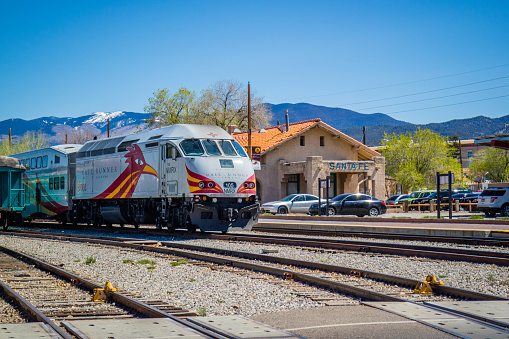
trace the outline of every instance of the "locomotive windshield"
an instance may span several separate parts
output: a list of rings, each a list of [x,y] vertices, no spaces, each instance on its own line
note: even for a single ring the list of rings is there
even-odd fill
[[[207,154],[212,155],[220,156],[222,155],[220,150],[217,144],[214,140],[209,139],[201,141],[203,144],[207,153]]]
[[[202,146],[199,140],[195,139],[186,139],[181,142],[180,145],[185,155],[190,156],[199,156],[204,154],[204,151]]]
[[[196,139],[185,139],[180,144],[184,154],[188,156],[200,156],[205,154],[212,156],[237,156],[238,154],[243,157],[248,157],[241,145],[234,141],[232,146],[232,141],[228,140],[224,140],[204,139],[200,140]]]
[[[243,157],[247,157],[247,155],[243,147],[235,140],[233,140],[233,144],[239,155]]]
[[[219,144],[223,151],[226,156],[236,156],[237,154],[230,141],[228,140],[218,140],[218,144]]]

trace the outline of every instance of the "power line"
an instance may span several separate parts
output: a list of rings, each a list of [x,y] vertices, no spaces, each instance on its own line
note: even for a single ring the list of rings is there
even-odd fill
[[[466,92],[448,95],[438,97],[423,99],[411,101],[400,103],[386,105],[371,107],[358,109],[361,110],[366,110],[378,108],[388,107],[401,105],[413,103],[439,99],[468,94],[474,93],[491,90],[505,87],[509,87],[509,85],[501,85],[503,86],[498,86],[489,88]]]
[[[509,76],[504,76],[502,77],[501,77],[485,80],[480,81],[471,83],[454,86],[427,91],[415,93],[403,95],[391,97],[366,101],[340,105],[337,107],[342,107],[354,105],[359,104],[374,102],[387,100],[400,98],[418,95],[431,93],[446,90],[463,87],[474,85],[476,84],[488,82],[502,79],[509,78]]]
[[[400,83],[381,86],[354,90],[338,92],[318,95],[301,97],[292,98],[283,100],[284,101],[288,100],[303,99],[313,98],[327,96],[343,94],[359,92],[385,88],[405,85],[422,82],[451,77],[461,75],[479,72],[509,66],[509,63],[504,64],[485,68],[463,72],[446,75],[430,78]]]
[[[491,100],[505,97],[509,97],[509,94],[507,95],[500,96],[488,98],[475,100],[457,103],[436,106],[423,108],[408,110],[394,112],[386,113],[384,113],[388,115],[395,114],[409,112],[423,110],[438,108],[446,107],[451,106],[464,104],[477,102]]]

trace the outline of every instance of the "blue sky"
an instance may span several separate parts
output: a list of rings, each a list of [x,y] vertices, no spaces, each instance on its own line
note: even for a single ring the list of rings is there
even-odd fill
[[[251,84],[252,91],[269,103],[302,102],[332,107],[343,107],[363,113],[386,113],[396,119],[416,123],[439,122],[476,116],[498,117],[509,114],[509,1],[327,1],[210,1],[14,1],[0,0],[0,120],[11,118],[32,119],[43,116],[79,116],[98,111],[106,112],[120,110],[140,112],[154,91],[164,88],[174,91],[183,86],[199,93],[217,80],[230,79]]]

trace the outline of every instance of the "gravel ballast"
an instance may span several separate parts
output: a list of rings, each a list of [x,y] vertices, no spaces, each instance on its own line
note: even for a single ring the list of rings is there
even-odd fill
[[[117,288],[141,295],[146,298],[162,300],[184,309],[197,311],[201,315],[221,315],[238,314],[248,316],[256,314],[304,308],[315,307],[321,305],[306,298],[297,296],[288,289],[261,279],[255,279],[218,270],[212,270],[208,267],[185,264],[173,266],[167,256],[95,245],[47,240],[41,240],[16,237],[0,236],[0,245],[15,250],[34,256],[101,284],[109,281]],[[86,263],[89,258],[95,259],[94,263]]]

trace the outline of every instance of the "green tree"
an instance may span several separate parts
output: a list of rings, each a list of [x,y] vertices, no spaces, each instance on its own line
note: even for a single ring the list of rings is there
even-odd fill
[[[504,182],[509,180],[509,151],[492,147],[478,151],[476,157],[468,169],[469,174],[475,181],[480,182],[484,179],[487,178],[495,182]]]
[[[148,105],[143,106],[146,113],[150,113],[150,115],[146,122],[149,128],[159,127],[181,123],[195,123],[196,119],[190,109],[192,103],[196,94],[184,87],[182,87],[172,95],[168,89],[158,89],[149,100]]]
[[[386,161],[386,174],[393,177],[398,181],[402,183],[405,190],[411,190],[435,187],[436,172],[445,173],[451,170],[455,175],[456,181],[460,181],[460,176],[462,172],[461,167],[457,159],[453,156],[454,150],[447,142],[445,138],[428,129],[419,129],[413,134],[409,133],[397,135],[393,134],[390,136],[386,134],[382,143],[384,147],[382,151]]]
[[[211,124],[219,126],[226,130],[229,126],[234,125],[242,129],[246,130],[248,126],[248,119],[247,115],[248,105],[248,99],[247,86],[236,81],[230,80],[222,80],[213,84],[202,92],[200,98],[193,104],[193,110],[199,118],[197,121],[201,123]],[[272,113],[267,105],[263,104],[263,97],[257,97],[252,91],[251,100],[251,122],[254,129],[268,126],[269,122],[272,118]]]
[[[8,155],[28,151],[43,148],[49,145],[43,133],[41,132],[27,131],[21,138],[19,141],[17,140],[10,145],[8,138],[4,138],[0,144],[0,155]]]

